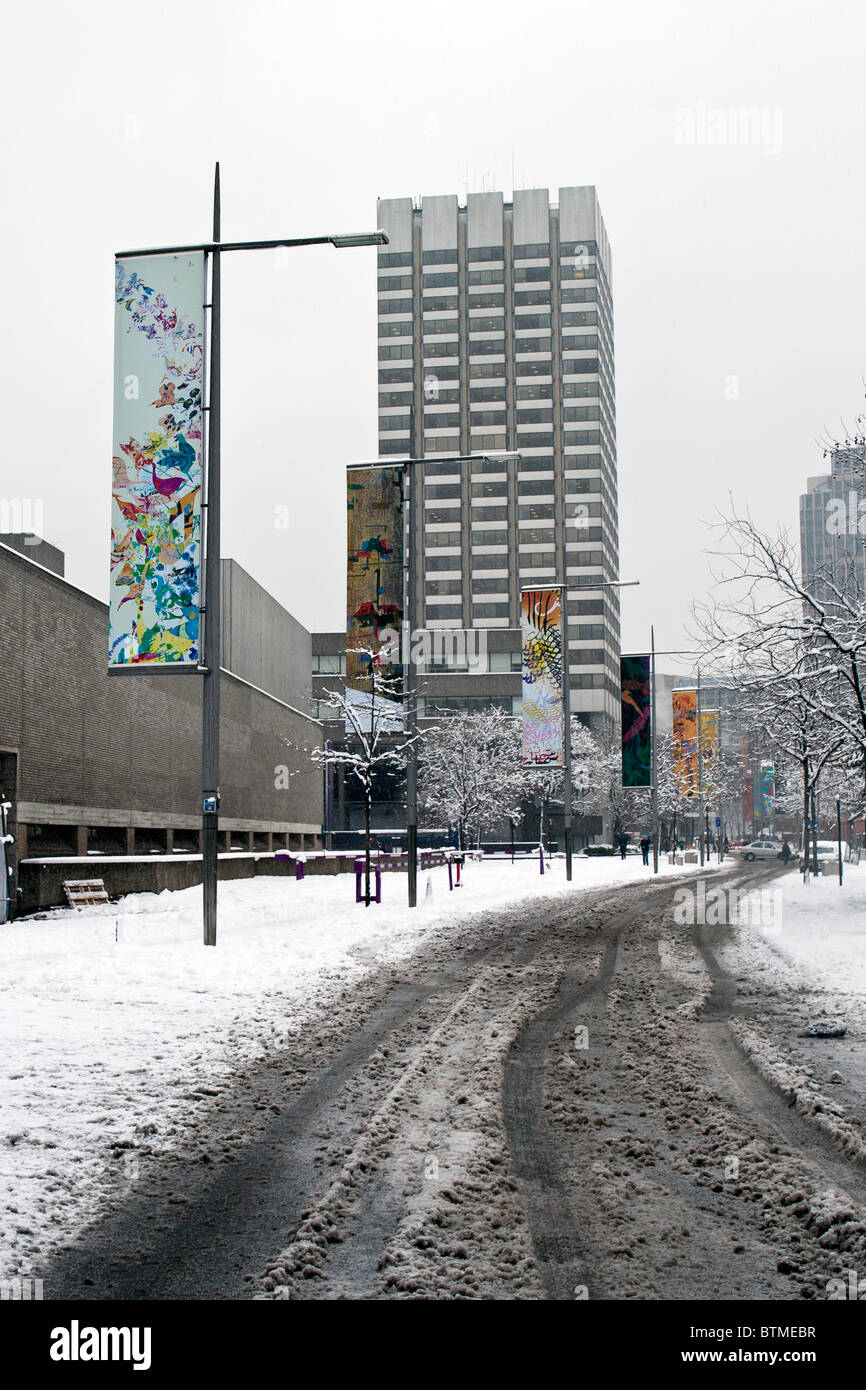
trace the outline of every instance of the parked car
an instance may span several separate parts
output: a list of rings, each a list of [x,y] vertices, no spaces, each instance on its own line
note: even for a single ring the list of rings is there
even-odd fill
[[[783,847],[781,842],[764,838],[747,843],[732,852],[743,859],[750,862],[759,859],[766,859],[777,858],[781,856]]]
[[[817,857],[819,866],[826,861],[837,862],[839,849],[838,842],[834,840],[830,841],[818,840],[817,845]],[[849,858],[849,846],[844,840],[841,845],[843,861],[847,862]],[[812,862],[812,847],[810,843],[807,854],[808,860]],[[803,856],[801,851],[799,855],[799,863],[802,868]]]

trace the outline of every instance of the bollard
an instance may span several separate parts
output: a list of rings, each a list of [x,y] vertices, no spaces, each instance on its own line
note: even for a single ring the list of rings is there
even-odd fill
[[[447,861],[448,875],[449,891],[453,891],[454,886],[453,881],[452,862],[450,858]]]
[[[304,861],[296,860],[295,867],[295,874],[296,880],[303,880],[305,875]]]
[[[544,862],[543,847],[539,844],[539,854],[540,870],[540,874],[543,875],[545,871],[544,866]]]
[[[377,903],[381,903],[381,870],[377,864],[375,871],[375,900]]]
[[[356,860],[355,867],[356,889],[356,903],[360,903],[362,900],[362,889],[363,869]]]

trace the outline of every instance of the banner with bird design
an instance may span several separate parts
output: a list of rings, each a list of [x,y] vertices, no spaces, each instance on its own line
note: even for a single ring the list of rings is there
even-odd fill
[[[622,786],[626,788],[646,788],[652,785],[652,712],[651,657],[646,654],[621,656],[621,718]]]
[[[543,588],[522,590],[521,595],[523,730],[523,765],[563,767],[564,734],[562,592],[559,585]]]
[[[132,258],[116,262],[114,417],[109,639],[109,668],[196,670],[200,661],[199,626],[203,460],[203,387],[205,264],[204,252]]]

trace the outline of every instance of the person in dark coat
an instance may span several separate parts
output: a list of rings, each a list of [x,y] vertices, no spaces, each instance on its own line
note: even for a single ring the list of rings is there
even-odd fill
[[[649,853],[651,846],[651,840],[649,836],[644,835],[640,841],[640,846],[643,862],[644,866],[649,864]]]
[[[627,855],[627,848],[629,841],[629,837],[623,833],[619,839],[619,846],[622,860],[625,860]]]

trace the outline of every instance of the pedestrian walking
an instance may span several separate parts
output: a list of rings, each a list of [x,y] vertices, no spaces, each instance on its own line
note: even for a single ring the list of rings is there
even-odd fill
[[[642,855],[642,861],[644,865],[649,865],[649,853],[651,846],[651,838],[645,834],[640,841],[640,847]]]
[[[619,839],[619,843],[621,858],[624,861],[627,855],[627,848],[629,841],[629,837],[623,833]]]

